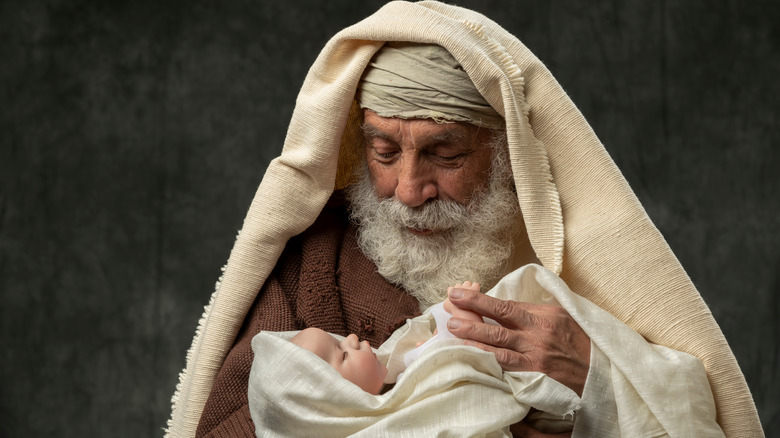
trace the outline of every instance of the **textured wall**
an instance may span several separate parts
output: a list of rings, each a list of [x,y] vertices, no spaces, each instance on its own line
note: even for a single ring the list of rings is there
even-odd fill
[[[0,299],[0,436],[159,436],[169,412],[169,401],[195,327],[268,161],[280,151],[297,90],[318,51],[330,35],[376,10],[380,1],[131,1],[0,1]],[[780,436],[779,370],[780,206],[778,131],[780,5],[770,1],[627,1],[459,1],[487,14],[522,39],[546,63],[585,114],[710,305],[743,368],[769,436]]]

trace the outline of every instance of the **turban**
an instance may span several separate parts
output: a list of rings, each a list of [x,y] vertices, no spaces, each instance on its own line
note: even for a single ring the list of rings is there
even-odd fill
[[[369,109],[384,117],[417,118],[429,118],[440,122],[455,121],[465,122],[490,129],[504,129],[504,120],[480,93],[459,63],[447,50],[439,45],[407,43],[388,43],[377,52],[359,83],[358,101],[361,107]]]

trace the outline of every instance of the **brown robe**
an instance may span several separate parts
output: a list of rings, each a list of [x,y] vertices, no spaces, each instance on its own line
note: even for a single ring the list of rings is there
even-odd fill
[[[275,268],[263,286],[248,314],[241,329],[218,374],[200,419],[196,437],[255,437],[254,428],[249,412],[247,390],[248,378],[253,358],[250,339],[261,331],[280,331],[299,330],[312,326],[345,336],[353,332],[376,348],[407,320],[420,314],[417,300],[385,280],[376,272],[376,266],[358,249],[355,225],[349,222],[343,197],[335,194],[309,229],[289,241]]]

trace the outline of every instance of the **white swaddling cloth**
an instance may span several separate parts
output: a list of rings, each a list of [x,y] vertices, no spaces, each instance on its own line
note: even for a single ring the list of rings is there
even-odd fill
[[[406,369],[404,356],[430,337],[435,326],[432,314],[426,313],[401,327],[376,351],[379,359],[389,367],[386,383],[398,382],[385,394],[371,395],[345,379],[325,361],[288,341],[298,332],[261,332],[251,341],[255,356],[249,380],[249,406],[258,437],[303,436],[511,436],[507,427],[524,418],[531,407],[550,414],[546,418],[570,419],[582,402],[572,390],[543,374],[534,372],[503,372],[492,354],[463,344],[458,338],[441,339],[427,347]],[[648,343],[631,329],[592,303],[572,293],[556,275],[540,266],[526,265],[506,277],[488,293],[496,298],[562,305],[591,337],[593,353],[603,354],[610,362],[606,367],[620,412],[607,436],[639,436],[651,430],[672,436],[723,436],[715,421],[715,408],[701,361],[692,356]],[[588,436],[578,429],[576,421],[573,436]]]
[[[419,358],[426,349],[442,340],[449,339],[453,339],[456,337],[447,330],[447,321],[453,316],[443,309],[443,303],[439,303],[430,307],[426,312],[430,313],[434,318],[437,332],[421,345],[407,352],[404,356],[404,365],[407,367],[418,358]]]
[[[421,345],[407,352],[404,356],[404,365],[407,367],[418,358],[428,348],[434,344],[446,339],[458,339],[448,329],[447,324],[452,315],[445,310],[442,302],[429,307],[425,312],[430,314],[434,319],[437,332]],[[489,324],[498,325],[495,321],[489,318],[483,317],[483,321]],[[454,345],[461,344],[462,340],[452,344]]]

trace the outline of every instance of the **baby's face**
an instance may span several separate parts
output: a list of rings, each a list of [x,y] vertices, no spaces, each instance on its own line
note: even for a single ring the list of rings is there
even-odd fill
[[[292,342],[314,353],[327,362],[345,378],[367,392],[375,395],[379,393],[388,371],[384,364],[380,363],[367,341],[360,342],[355,334],[350,335],[340,342],[328,333],[320,329],[311,327],[304,330],[293,338]]]

